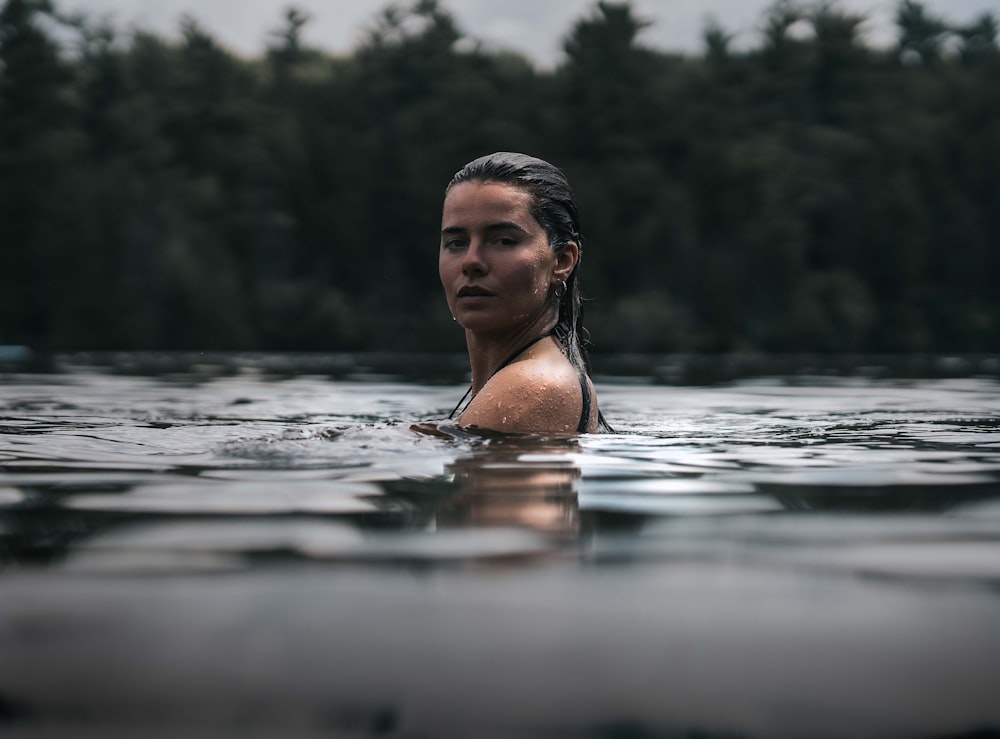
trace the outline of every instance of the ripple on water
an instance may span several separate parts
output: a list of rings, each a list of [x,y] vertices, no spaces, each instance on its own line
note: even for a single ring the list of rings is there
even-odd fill
[[[356,514],[378,510],[371,499],[381,495],[381,490],[372,484],[354,482],[305,480],[290,485],[274,482],[218,481],[199,483],[169,483],[139,486],[125,495],[80,494],[66,499],[63,504],[67,508],[81,510],[156,514],[277,515],[299,513],[328,514]]]
[[[541,534],[523,529],[495,527],[415,532],[365,532],[350,523],[307,519],[283,518],[262,520],[225,520],[142,523],[121,526],[94,536],[74,550],[62,568],[70,571],[103,574],[135,574],[227,570],[250,567],[254,562],[292,559],[347,564],[414,565],[520,560],[554,553],[560,549],[559,542]]]
[[[20,490],[16,488],[10,488],[0,487],[0,507],[16,505],[22,503],[25,499],[25,494]]]
[[[963,516],[942,517],[923,514],[884,515],[877,518],[859,515],[798,514],[780,513],[765,517],[751,516],[664,518],[648,522],[637,536],[596,538],[591,556],[596,560],[660,561],[741,562],[751,567],[789,569],[806,575],[857,575],[924,580],[946,580],[1000,584],[1000,519]]]

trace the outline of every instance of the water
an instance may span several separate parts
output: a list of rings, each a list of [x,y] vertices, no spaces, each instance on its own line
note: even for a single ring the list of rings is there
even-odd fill
[[[465,388],[380,377],[274,376],[251,370],[223,375],[198,367],[153,377],[125,376],[81,366],[59,375],[7,375],[0,386],[0,728],[2,736],[344,736],[715,737],[994,736],[1000,728],[1000,383],[987,377],[905,381],[799,376],[698,387],[675,387],[604,378],[598,385],[602,406],[619,433],[573,439],[418,434],[410,424],[443,416]]]

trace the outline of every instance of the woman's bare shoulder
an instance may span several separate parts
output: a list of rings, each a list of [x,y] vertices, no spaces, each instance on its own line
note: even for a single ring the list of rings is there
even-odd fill
[[[582,402],[579,380],[573,367],[565,360],[539,359],[514,363],[500,371],[487,383],[459,418],[461,425],[513,432],[575,432],[579,421]]]

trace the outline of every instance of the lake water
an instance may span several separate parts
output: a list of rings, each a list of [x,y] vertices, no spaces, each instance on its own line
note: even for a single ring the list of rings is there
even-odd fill
[[[0,375],[0,736],[791,737],[986,737],[1000,734],[1000,384],[994,376],[923,380],[801,375],[682,387],[604,376],[597,382],[602,407],[618,433],[567,438],[437,436],[414,432],[411,423],[442,418],[466,389],[457,382],[418,382],[368,374],[304,375],[249,368],[223,373],[199,366],[141,377],[77,364],[56,375]]]

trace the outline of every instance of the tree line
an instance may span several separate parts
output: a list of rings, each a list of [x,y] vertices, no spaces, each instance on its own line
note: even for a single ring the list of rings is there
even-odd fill
[[[642,43],[645,22],[628,2],[599,2],[568,29],[561,63],[544,70],[517,53],[482,46],[435,0],[388,7],[373,18],[363,41],[349,54],[332,55],[302,43],[306,14],[289,8],[262,53],[251,59],[233,54],[190,18],[174,39],[65,13],[48,0],[5,0],[0,8],[0,341],[44,349],[454,350],[464,345],[446,310],[435,271],[442,190],[453,172],[474,157],[496,150],[526,151],[558,164],[574,184],[583,215],[582,287],[588,297],[587,320],[597,351],[999,351],[1000,343],[1000,56],[997,19],[988,13],[960,24],[941,19],[913,0],[897,5],[895,45],[875,48],[864,39],[864,18],[830,2],[777,1],[764,12],[755,46],[738,49],[725,27],[708,24],[700,54],[675,54]]]

